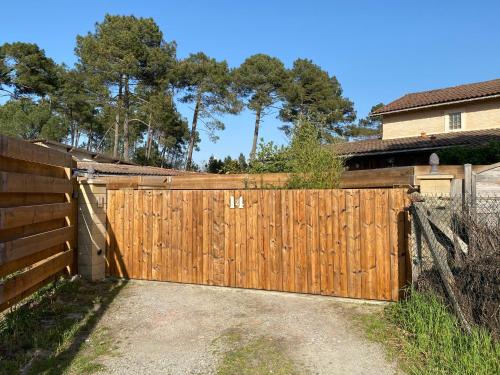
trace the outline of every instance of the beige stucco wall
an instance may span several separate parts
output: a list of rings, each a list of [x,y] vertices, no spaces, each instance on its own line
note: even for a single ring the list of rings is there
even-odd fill
[[[384,115],[383,118],[383,139],[389,139],[416,136],[420,136],[422,132],[429,134],[434,134],[447,132],[447,118],[446,114],[452,112],[462,112],[462,130],[465,131],[496,128],[500,128],[500,98],[484,101],[470,102],[427,109],[410,111]]]

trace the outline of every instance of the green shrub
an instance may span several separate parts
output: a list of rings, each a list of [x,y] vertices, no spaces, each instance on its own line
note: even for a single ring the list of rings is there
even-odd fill
[[[437,152],[441,164],[458,165],[470,163],[476,165],[487,165],[496,163],[500,161],[500,141],[492,141],[486,145],[478,147],[462,146],[451,147],[451,148],[441,150]]]
[[[318,127],[307,121],[301,121],[293,130],[290,144],[287,146],[278,146],[273,143],[260,143],[256,159],[250,165],[250,173],[290,173],[290,177],[287,184],[287,188],[294,189],[314,189],[337,188],[339,185],[341,175],[344,169],[344,163],[342,159],[336,155],[331,147],[327,147],[322,143]]]
[[[344,167],[343,160],[334,153],[332,147],[325,147],[320,140],[320,135],[317,127],[308,122],[303,122],[296,126],[293,133],[291,143],[288,150],[288,162],[291,175],[288,182],[288,188],[303,189],[313,189],[338,188]]]

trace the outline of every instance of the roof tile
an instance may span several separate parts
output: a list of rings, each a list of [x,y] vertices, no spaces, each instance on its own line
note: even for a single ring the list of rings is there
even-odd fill
[[[92,169],[96,174],[119,175],[133,175],[156,176],[173,176],[197,173],[195,172],[189,172],[180,170],[148,166],[118,164],[78,161],[77,164],[77,168],[83,170],[88,170]]]
[[[389,112],[415,108],[431,105],[440,104],[463,100],[479,98],[500,94],[500,79],[496,79],[487,81],[434,90],[408,94],[373,112],[374,115],[381,114]]]
[[[360,141],[340,143],[333,146],[335,151],[341,155],[367,155],[387,152],[416,150],[430,148],[438,148],[456,146],[480,146],[488,143],[492,141],[496,141],[500,142],[500,129],[488,129],[486,130],[466,131],[445,133],[432,135],[390,139],[372,139]]]

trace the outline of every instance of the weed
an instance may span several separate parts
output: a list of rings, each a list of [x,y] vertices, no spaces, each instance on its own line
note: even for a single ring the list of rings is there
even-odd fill
[[[494,341],[489,333],[482,329],[474,328],[472,334],[468,335],[462,332],[456,318],[450,313],[445,305],[433,294],[413,291],[408,299],[387,307],[384,313],[380,315],[373,314],[363,318],[364,324],[368,338],[385,343],[389,349],[389,353],[398,357],[402,364],[402,368],[411,374],[447,374],[474,375],[499,373],[500,353],[500,344]]]

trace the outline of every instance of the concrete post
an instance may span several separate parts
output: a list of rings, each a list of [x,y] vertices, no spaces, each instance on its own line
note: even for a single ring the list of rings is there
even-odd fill
[[[79,181],[78,210],[78,269],[82,277],[92,281],[105,279],[105,262],[106,240],[106,202],[107,198],[106,189],[106,185],[101,182],[89,179]]]

